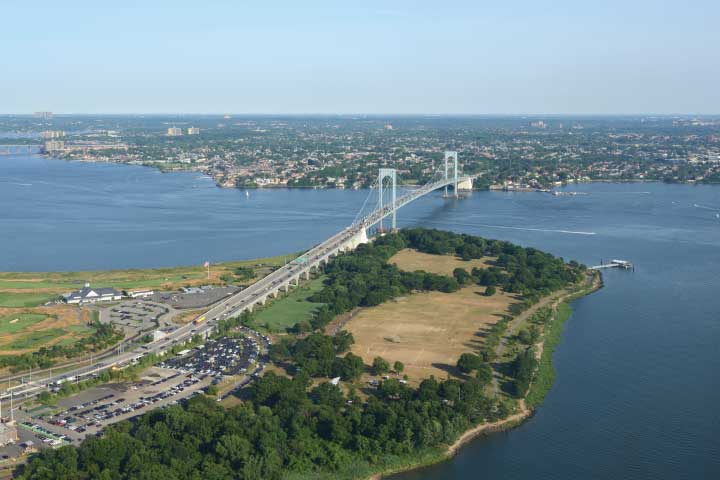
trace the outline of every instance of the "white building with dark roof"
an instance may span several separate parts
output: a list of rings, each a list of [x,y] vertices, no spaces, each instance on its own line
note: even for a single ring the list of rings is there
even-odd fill
[[[112,288],[91,288],[89,283],[86,283],[84,287],[80,290],[77,290],[64,295],[63,296],[64,301],[69,304],[92,303],[108,301],[113,301],[122,299],[122,294],[118,291]]]

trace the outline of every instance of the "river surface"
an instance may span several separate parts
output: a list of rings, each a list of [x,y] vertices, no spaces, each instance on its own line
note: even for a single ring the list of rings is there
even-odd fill
[[[636,263],[636,271],[605,271],[605,288],[577,301],[554,358],[558,380],[535,415],[517,429],[473,441],[452,460],[430,468],[397,476],[398,480],[478,479],[641,479],[720,478],[720,187],[652,184],[587,184],[566,188],[588,195],[556,197],[538,193],[476,192],[464,200],[443,200],[438,194],[422,198],[399,212],[399,226],[421,225],[503,239],[538,248],[592,265],[618,257]],[[250,190],[248,198],[244,191],[217,189],[210,179],[191,173],[163,174],[148,168],[106,164],[71,163],[34,157],[0,157],[0,271],[67,270],[165,266],[268,256],[306,249],[350,223],[368,195],[366,191],[312,190]]]

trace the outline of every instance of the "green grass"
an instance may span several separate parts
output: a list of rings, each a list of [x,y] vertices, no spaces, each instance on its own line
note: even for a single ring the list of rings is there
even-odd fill
[[[291,290],[289,294],[272,301],[256,313],[254,323],[260,328],[264,328],[268,331],[273,332],[279,332],[284,331],[287,327],[291,327],[300,321],[304,320],[308,320],[312,317],[312,313],[322,304],[318,303],[309,302],[307,298],[322,289],[324,277],[319,277],[308,282],[301,284],[299,288]]]
[[[65,327],[64,328],[64,329],[70,332],[77,333],[89,333],[93,331],[93,329],[85,325],[70,325]]]
[[[56,343],[56,345],[61,346],[68,346],[73,344],[77,342],[78,340],[77,338],[69,337],[70,338],[65,338]]]
[[[541,404],[554,383],[556,372],[552,360],[553,353],[560,341],[564,325],[572,313],[572,309],[568,303],[562,303],[558,305],[557,311],[553,319],[545,326],[543,352],[540,359],[538,369],[532,383],[531,388],[526,397],[526,403],[529,407],[534,408]]]
[[[47,330],[31,332],[15,340],[8,345],[10,349],[16,349],[20,350],[33,348],[53,340],[67,333],[63,328],[53,328]]]
[[[49,315],[32,313],[19,313],[0,317],[0,335],[10,334],[18,332],[26,328],[42,321],[49,317],[47,316]],[[17,318],[18,322],[9,323]]]
[[[418,449],[406,455],[383,455],[372,465],[361,459],[351,459],[337,471],[288,472],[283,475],[283,480],[365,480],[376,474],[382,474],[383,477],[397,473],[424,467],[439,463],[449,459],[445,445]]]
[[[18,293],[0,292],[0,307],[30,307],[39,306],[49,301],[57,296],[57,295],[50,293]]]
[[[81,283],[44,281],[19,280],[5,279],[0,279],[0,290],[11,289],[48,289],[63,288],[69,290],[76,289],[82,286]]]

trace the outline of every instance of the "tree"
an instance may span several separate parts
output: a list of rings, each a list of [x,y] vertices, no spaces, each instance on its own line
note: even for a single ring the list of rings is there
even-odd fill
[[[481,367],[483,363],[481,358],[477,355],[470,353],[463,353],[459,358],[457,362],[457,368],[462,372],[467,374]]]
[[[352,333],[343,330],[336,335],[333,339],[333,343],[335,347],[336,352],[339,354],[346,352],[355,342]]]
[[[476,374],[476,378],[480,381],[482,385],[488,385],[492,380],[493,372],[491,367],[488,363],[484,363],[477,369]]]
[[[395,361],[393,366],[393,370],[398,374],[400,374],[403,372],[404,368],[404,364],[400,361]]]
[[[389,363],[383,358],[378,356],[374,358],[372,366],[373,373],[376,375],[381,375],[389,371],[390,367]]]
[[[484,294],[486,296],[491,296],[495,294],[496,292],[496,287],[492,285],[488,285],[490,286],[487,286],[485,291]]]
[[[458,284],[463,285],[469,284],[472,280],[471,276],[465,269],[461,268],[455,268],[453,272],[453,276],[458,283]]]

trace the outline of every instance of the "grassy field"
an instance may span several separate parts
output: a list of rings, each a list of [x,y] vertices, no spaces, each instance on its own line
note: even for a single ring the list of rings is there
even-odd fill
[[[512,296],[499,292],[491,297],[484,296],[485,287],[470,285],[454,293],[428,292],[401,297],[378,306],[360,310],[347,324],[345,329],[352,333],[356,342],[351,349],[369,365],[376,356],[381,356],[391,363],[398,360],[405,364],[405,371],[414,383],[433,374],[437,378],[445,378],[454,373],[457,359],[464,352],[477,352],[483,344],[483,335],[486,330],[509,312],[509,306],[516,301]],[[449,275],[458,265],[468,270],[485,265],[482,260],[467,262],[448,256],[429,255],[409,250],[403,250],[389,260],[403,269],[430,271]]]
[[[93,332],[87,325],[92,317],[91,312],[66,305],[54,305],[56,306],[19,309],[15,308],[0,308],[0,355],[17,354],[35,350],[40,347],[57,344],[68,345]]]
[[[310,302],[306,299],[316,292],[322,289],[324,277],[319,277],[303,284],[302,282],[299,288],[294,289],[287,295],[271,301],[266,307],[258,311],[255,316],[255,324],[259,327],[269,332],[284,332],[286,328],[294,326],[297,322],[310,319],[314,311],[322,304]]]
[[[20,313],[0,316],[0,335],[4,335],[13,334],[29,328],[35,324],[48,318],[49,315],[37,313],[26,313],[22,312]]]
[[[419,252],[411,249],[404,249],[390,258],[389,263],[395,263],[401,270],[410,271],[422,270],[433,273],[450,276],[455,268],[463,268],[469,272],[474,268],[486,268],[488,260],[493,260],[489,257],[482,259],[476,259],[468,261],[464,261],[456,257],[448,255],[436,255]]]
[[[51,300],[57,296],[57,294],[51,293],[27,291],[18,292],[0,291],[0,307],[29,307],[41,305]]]

